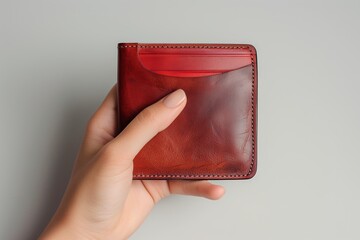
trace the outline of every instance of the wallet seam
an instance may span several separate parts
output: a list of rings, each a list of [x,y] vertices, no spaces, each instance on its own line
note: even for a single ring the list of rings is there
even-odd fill
[[[212,177],[219,178],[228,178],[245,177],[251,175],[253,168],[255,160],[255,133],[254,129],[255,121],[254,117],[255,111],[254,107],[255,87],[255,70],[254,55],[253,51],[250,46],[226,46],[204,45],[152,45],[130,44],[125,45],[120,45],[117,47],[122,48],[136,47],[145,48],[209,48],[232,49],[249,49],[251,57],[252,75],[252,86],[251,103],[252,115],[251,119],[252,141],[252,156],[251,154],[252,160],[248,172],[245,174],[227,174],[223,175],[219,174],[192,174],[188,175],[176,174],[137,174],[133,176],[136,178],[143,178],[141,177],[149,178],[147,177],[154,178],[208,178]]]

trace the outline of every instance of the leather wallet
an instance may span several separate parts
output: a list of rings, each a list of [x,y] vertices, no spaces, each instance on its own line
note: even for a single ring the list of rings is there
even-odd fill
[[[133,179],[249,179],[255,175],[257,164],[257,62],[256,49],[251,45],[246,44],[156,43],[118,43],[118,132],[122,131],[131,120],[142,110],[168,94],[180,88],[185,91],[187,98],[186,106],[169,127],[159,133],[144,146],[136,156],[134,160]]]

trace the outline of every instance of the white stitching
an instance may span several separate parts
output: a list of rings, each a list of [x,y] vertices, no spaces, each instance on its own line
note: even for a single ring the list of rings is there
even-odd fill
[[[247,46],[217,46],[199,45],[171,45],[167,46],[161,45],[142,45],[138,44],[140,45],[120,45],[117,47],[122,48],[129,48],[133,47],[148,48],[210,48],[229,49],[249,49],[251,52],[251,49]]]

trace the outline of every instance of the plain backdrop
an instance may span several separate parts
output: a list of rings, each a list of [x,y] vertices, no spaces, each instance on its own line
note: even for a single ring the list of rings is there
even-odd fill
[[[251,43],[257,48],[259,65],[258,173],[251,181],[220,181],[226,188],[226,195],[219,201],[183,196],[171,196],[158,204],[132,239],[356,239],[360,239],[360,108],[359,73],[360,59],[360,1],[309,1],[205,1],[169,1],[63,1],[35,0],[30,1],[0,0],[0,240],[35,239],[46,225],[58,205],[66,186],[87,121],[116,81],[117,42],[178,43]]]

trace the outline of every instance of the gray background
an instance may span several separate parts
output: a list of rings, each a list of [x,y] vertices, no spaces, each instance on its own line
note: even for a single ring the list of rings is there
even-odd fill
[[[0,150],[1,157],[0,180],[0,239],[34,239],[41,232],[56,208],[64,191],[86,122],[116,80],[117,42],[172,42],[251,43],[257,47],[259,64],[259,97],[258,174],[250,181],[223,181],[228,193],[218,202],[182,196],[172,196],[160,202],[138,231],[133,235],[134,239],[360,239],[359,220],[360,147],[359,44],[360,1],[204,1],[38,1],[0,1],[0,6]]]

